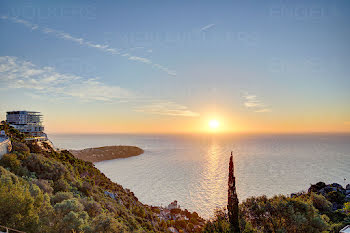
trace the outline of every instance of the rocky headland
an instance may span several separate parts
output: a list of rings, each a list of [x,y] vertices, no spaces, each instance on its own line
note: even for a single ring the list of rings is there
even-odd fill
[[[140,155],[141,154],[145,152],[140,148],[135,146],[103,146],[105,147],[90,148],[79,150],[69,150],[75,157],[86,161],[92,162],[96,162],[115,159],[124,158]]]

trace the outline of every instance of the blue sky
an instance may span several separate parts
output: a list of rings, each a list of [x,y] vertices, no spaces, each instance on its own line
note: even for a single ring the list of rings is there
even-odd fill
[[[19,109],[37,110],[44,113],[47,131],[61,132],[200,132],[209,118],[219,118],[223,123],[223,131],[350,131],[350,80],[349,75],[350,5],[348,1],[105,1],[56,1],[0,1],[0,26],[2,33],[0,39],[0,98],[4,100],[0,104],[1,118],[5,117],[4,111]],[[72,125],[66,128],[62,127],[69,118]]]

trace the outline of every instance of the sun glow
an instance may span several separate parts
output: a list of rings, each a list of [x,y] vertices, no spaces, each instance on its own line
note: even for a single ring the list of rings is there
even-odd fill
[[[209,125],[210,129],[214,129],[213,130],[218,128],[220,125],[219,121],[218,121],[214,119],[209,121]]]

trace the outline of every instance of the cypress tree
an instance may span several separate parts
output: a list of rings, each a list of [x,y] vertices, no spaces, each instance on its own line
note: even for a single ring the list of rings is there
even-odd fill
[[[228,188],[228,203],[227,207],[228,211],[228,215],[230,224],[231,232],[234,233],[240,233],[239,222],[239,216],[238,201],[235,184],[234,169],[233,158],[232,151],[231,153],[229,165],[229,169]]]

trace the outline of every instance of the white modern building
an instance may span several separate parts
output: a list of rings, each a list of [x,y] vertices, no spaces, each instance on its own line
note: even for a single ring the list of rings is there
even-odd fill
[[[343,229],[342,229],[338,232],[340,233],[350,233],[350,225],[345,226]]]
[[[23,133],[25,133],[35,137],[42,137],[42,136],[46,137],[46,134],[42,131],[44,131],[44,127],[42,123],[42,116],[40,112],[26,111],[9,111],[11,112],[7,112],[6,120],[8,124],[9,124],[16,129]]]

